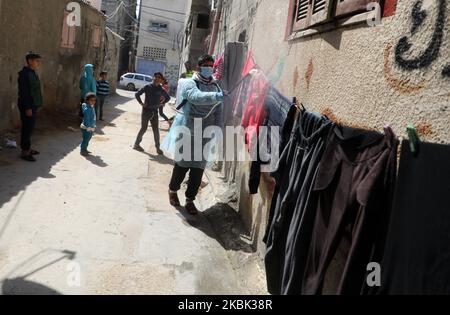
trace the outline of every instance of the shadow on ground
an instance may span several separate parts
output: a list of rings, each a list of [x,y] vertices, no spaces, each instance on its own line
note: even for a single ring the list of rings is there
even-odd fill
[[[26,280],[22,278],[16,278],[14,279],[7,279],[3,281],[1,289],[1,294],[4,295],[62,295],[55,290],[38,283]]]
[[[163,155],[155,155],[148,153],[144,153],[149,156],[150,161],[160,163],[158,164],[165,165],[172,165],[174,164],[173,160]]]
[[[99,167],[103,168],[108,166],[108,164],[104,162],[104,160],[99,156],[90,155],[86,157],[85,158],[93,164]]]
[[[1,280],[1,295],[60,295],[62,294],[53,289],[36,282],[25,279],[43,270],[51,267],[60,262],[65,260],[72,261],[76,258],[76,253],[69,250],[60,250],[48,248],[41,251],[19,264],[11,271],[8,274],[5,278]],[[39,264],[39,267],[35,267],[30,270],[29,268],[40,261],[47,261],[44,263]],[[21,276],[14,276],[14,274],[18,274],[19,272]]]
[[[245,241],[242,236],[246,234],[246,232],[238,213],[233,208],[226,204],[219,203],[196,216],[189,215],[186,210],[182,207],[177,208],[182,217],[188,225],[201,231],[211,238],[217,240],[224,249],[228,251],[238,251],[248,253],[254,253],[255,251],[251,243]]]
[[[0,212],[2,209],[3,205],[22,192],[26,190],[26,187],[39,178],[44,178],[51,179],[56,177],[50,174],[52,167],[73,151],[78,149],[81,139],[79,132],[80,121],[75,109],[73,114],[49,112],[44,110],[38,114],[38,122],[33,141],[34,146],[41,152],[36,163],[25,162],[19,158],[20,154],[20,149],[0,149]],[[104,126],[108,125],[108,121],[114,120],[124,112],[118,106],[129,101],[133,98],[127,97],[116,94],[109,98],[108,105],[105,109],[105,117],[107,121],[99,123],[99,132],[101,133]],[[8,214],[4,214],[7,218],[5,222],[0,222],[0,230],[2,234],[13,217],[15,210],[21,201],[20,197],[16,204]],[[7,137],[11,139],[15,139],[19,145],[20,131],[17,129],[8,131]],[[91,157],[91,162],[101,167],[107,166],[102,160],[95,157]],[[3,140],[3,135],[0,139]]]

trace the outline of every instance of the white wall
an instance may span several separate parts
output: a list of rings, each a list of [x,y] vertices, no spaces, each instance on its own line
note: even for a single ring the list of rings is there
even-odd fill
[[[139,42],[137,50],[138,59],[143,56],[144,46],[167,49],[167,56],[165,61],[166,65],[166,76],[170,82],[175,82],[178,78],[178,74],[180,62],[180,57],[183,41],[184,27],[187,11],[188,1],[184,0],[142,0],[141,17],[141,26],[139,32]],[[149,28],[152,22],[168,23],[168,33],[151,32]],[[153,9],[157,8],[162,10]]]
[[[98,10],[100,11],[101,9],[102,4],[102,0],[87,0],[85,1],[94,7]]]

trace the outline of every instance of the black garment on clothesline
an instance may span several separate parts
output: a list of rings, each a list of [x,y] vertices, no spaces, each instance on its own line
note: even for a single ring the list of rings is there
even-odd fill
[[[314,181],[318,165],[325,146],[325,141],[333,123],[313,114],[303,111],[299,115],[293,130],[292,136],[281,156],[277,171],[273,175],[277,182],[275,196],[272,203],[265,239],[267,250],[265,261],[268,289],[271,294],[281,294],[284,290],[283,285],[285,263],[286,257],[286,245],[289,241],[288,235],[291,224],[302,221],[303,217],[303,208],[309,201],[310,187]]]
[[[269,129],[267,145],[270,151],[272,143],[270,129],[274,126],[280,127],[280,131],[279,138],[274,139],[279,143],[279,153],[281,154],[289,141],[296,115],[296,106],[292,104],[275,89],[271,88],[269,92],[268,100],[266,100],[266,104],[268,116],[267,117],[264,124]],[[259,143],[258,141],[257,155],[258,153],[257,160],[252,162],[249,177],[249,188],[250,194],[257,194],[259,188],[261,176],[261,166],[265,164],[274,163],[274,161],[261,161],[259,154]]]
[[[416,158],[411,152],[408,141],[403,141],[398,179],[398,184],[395,195],[395,203],[392,213],[385,251],[381,266],[382,276],[379,294],[404,294],[423,295],[450,294],[450,205],[449,201],[450,187],[450,146],[430,143],[420,143],[420,152]]]
[[[286,148],[294,135],[298,127],[297,122],[297,109],[294,104],[290,109],[287,117],[284,123],[282,130],[282,135],[280,145],[280,153],[281,151],[280,160],[283,155]],[[279,194],[280,185],[278,183],[275,187],[272,201],[270,210],[268,216],[268,222],[263,240],[266,245],[268,241],[268,236],[270,229],[271,223],[273,222],[274,208],[276,204],[276,200]],[[277,165],[277,170],[270,175],[275,178],[280,175],[280,167],[281,166]],[[259,181],[258,184],[259,187]]]
[[[397,149],[398,141],[390,128],[385,130],[385,135],[369,131],[340,126],[336,126],[328,139],[325,152],[321,160],[313,190],[313,198],[318,200],[314,222],[311,231],[309,250],[305,252],[305,246],[294,247],[290,273],[293,279],[283,294],[321,294],[326,273],[342,239],[346,229],[351,230],[350,249],[345,261],[344,270],[341,276],[337,294],[360,295],[365,288],[367,266],[376,257],[384,243],[395,185]],[[298,238],[297,242],[304,243],[305,239]],[[301,282],[301,291],[298,286],[299,278]]]

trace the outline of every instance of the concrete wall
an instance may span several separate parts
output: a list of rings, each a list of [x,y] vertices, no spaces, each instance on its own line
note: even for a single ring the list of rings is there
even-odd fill
[[[412,122],[420,127],[423,139],[434,142],[450,143],[450,78],[442,73],[443,69],[450,64],[450,10],[448,0],[428,1],[430,7],[427,18],[417,30],[415,35],[411,36],[411,13],[416,0],[399,1],[395,15],[382,19],[382,25],[369,28],[365,22],[353,26],[293,41],[285,41],[284,36],[288,12],[288,1],[277,0],[261,2],[256,13],[254,31],[251,47],[260,66],[270,75],[272,80],[280,90],[288,96],[297,96],[310,110],[321,111],[331,111],[340,120],[381,131],[386,124],[390,124],[399,136],[405,135],[406,125]],[[395,57],[395,47],[403,36],[408,36],[412,45],[410,52],[404,54],[404,59],[412,59],[421,56],[430,42],[440,48],[436,58],[430,64],[418,69],[405,70]],[[438,12],[438,4],[447,1],[443,25],[436,26]],[[443,27],[442,43],[440,45],[432,38],[438,27]],[[267,49],[267,39],[271,39],[269,45],[278,49]]]
[[[79,80],[82,73],[84,64],[91,63],[95,65],[98,72],[104,66],[105,56],[108,52],[104,45],[105,16],[94,8],[80,1],[81,11],[81,26],[76,28],[75,44],[73,49],[61,47],[62,32],[65,6],[71,1],[51,0],[18,0],[0,2],[0,35],[2,42],[0,49],[0,67],[2,71],[0,78],[0,129],[18,124],[17,97],[17,74],[25,63],[24,56],[30,50],[38,51],[43,54],[44,58],[42,66],[38,72],[42,82],[45,106],[46,110],[72,113],[76,111],[80,97]],[[100,46],[95,49],[92,38],[94,26],[99,26],[102,34]],[[110,60],[109,67],[112,71],[115,62]]]
[[[250,0],[246,1],[230,1],[226,2],[223,8],[221,28],[220,28],[216,45],[217,52],[221,52],[224,51],[226,43],[229,42],[240,41],[246,43],[247,49],[252,37],[254,26],[254,20],[257,10],[257,0]],[[241,34],[245,34],[244,38],[240,38]],[[224,30],[226,25],[226,31]]]
[[[185,25],[185,36],[183,42],[183,47],[180,74],[186,71],[184,64],[185,62],[190,61],[195,68],[197,64],[199,57],[207,52],[207,48],[205,46],[205,41],[210,33],[211,29],[202,29],[196,28],[197,24],[198,14],[210,14],[209,0],[188,0],[188,13]]]
[[[424,6],[428,7],[428,16],[411,37],[411,13],[416,0],[399,1],[394,15],[382,19],[382,25],[370,27],[364,22],[293,40],[285,40],[290,1],[283,0],[263,1],[249,1],[227,0],[216,53],[221,53],[224,41],[237,41],[242,30],[247,30],[247,46],[253,50],[256,61],[277,88],[289,98],[296,96],[311,111],[322,112],[343,123],[382,131],[385,124],[390,124],[398,136],[404,137],[407,125],[411,123],[416,125],[422,140],[450,144],[450,4],[448,0],[424,1]],[[239,212],[262,259],[265,246],[260,242],[266,226],[271,197],[271,180],[267,175],[263,175],[260,193],[254,196],[250,195],[248,189],[249,163],[240,163],[236,168],[235,177],[231,176],[237,187],[239,202]],[[412,50],[396,57],[395,48],[403,36],[408,36]],[[408,69],[406,59],[423,59],[423,67],[412,66]],[[438,6],[446,1],[447,6],[445,12],[441,12],[444,23],[438,23]],[[421,57],[429,45],[436,56]],[[442,42],[437,36],[442,27]],[[227,32],[223,31],[226,24]]]
[[[134,0],[103,0],[101,6],[109,18],[107,19],[106,24],[111,30],[124,38],[122,42],[120,51],[118,75],[119,76],[127,72],[133,72],[134,68],[137,28],[137,19],[136,12],[137,2]],[[119,5],[123,2],[123,4],[119,9]]]
[[[110,17],[107,21],[107,27],[108,27],[114,32],[118,34],[122,34],[123,36],[123,19],[126,14],[123,10],[119,10],[117,13],[116,10],[119,5],[121,1],[122,0],[103,0],[102,3],[102,10],[104,10],[106,15]]]
[[[118,83],[119,78],[117,72],[119,61],[121,42],[125,39],[107,28],[106,27],[105,36],[105,41],[104,46],[107,52],[104,57],[104,61],[102,69],[108,72],[108,80],[110,84],[110,93],[115,93]]]

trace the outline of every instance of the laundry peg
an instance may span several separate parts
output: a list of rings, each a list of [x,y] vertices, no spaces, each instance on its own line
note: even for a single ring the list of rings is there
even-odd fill
[[[415,155],[416,157],[419,151],[419,144],[420,140],[415,127],[413,126],[415,125],[409,124],[407,128],[407,132],[409,139],[410,146],[411,152]]]
[[[299,105],[296,97],[293,97],[293,102],[292,100],[293,105],[297,107],[299,110]]]

